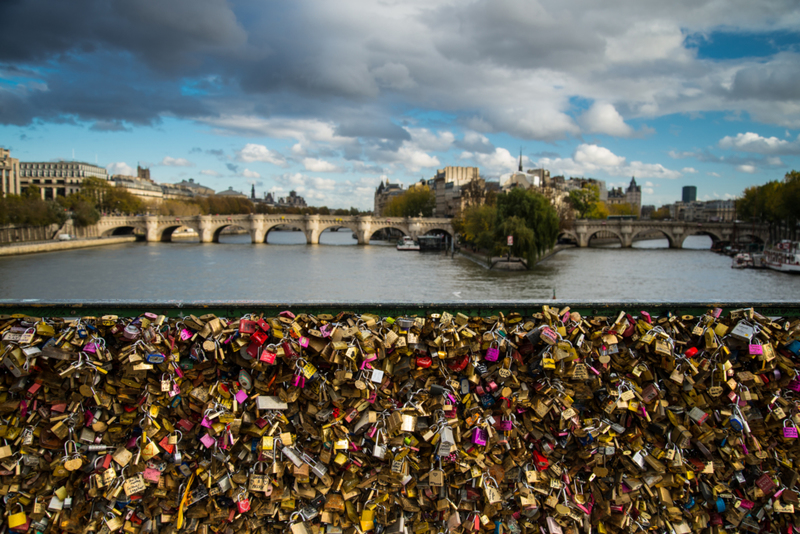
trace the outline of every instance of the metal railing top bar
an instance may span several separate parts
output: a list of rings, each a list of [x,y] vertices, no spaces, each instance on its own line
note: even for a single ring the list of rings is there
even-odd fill
[[[559,308],[567,307],[584,315],[606,316],[625,311],[634,315],[643,310],[653,315],[699,315],[715,307],[722,308],[726,314],[733,310],[745,308],[754,308],[763,315],[775,317],[800,317],[800,302],[794,301],[749,302],[733,301],[650,301],[636,300],[605,302],[562,300],[476,301],[440,302],[302,302],[290,303],[249,300],[221,300],[191,301],[167,300],[78,300],[0,299],[0,315],[21,314],[31,316],[71,317],[108,315],[137,316],[146,312],[158,313],[169,317],[210,314],[232,317],[248,313],[276,314],[288,309],[295,313],[336,314],[342,311],[350,311],[358,313],[372,313],[384,316],[419,316],[446,311],[453,313],[460,312],[470,316],[491,316],[499,313],[517,312],[523,315],[529,315],[541,311],[543,305]]]

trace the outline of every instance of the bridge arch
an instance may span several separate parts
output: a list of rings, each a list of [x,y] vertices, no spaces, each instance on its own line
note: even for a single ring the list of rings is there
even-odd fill
[[[142,230],[141,226],[134,225],[130,224],[121,224],[123,225],[114,226],[103,230],[101,234],[102,237],[114,236],[129,235],[134,235],[136,232],[136,230]]]
[[[280,227],[285,227],[291,230],[298,230],[305,235],[304,228],[304,224],[300,221],[284,220],[269,223],[264,230],[263,243],[268,245],[268,237],[270,232]]]
[[[357,224],[351,222],[341,221],[332,221],[319,224],[317,240],[322,233],[326,230],[330,228],[347,228],[357,235],[358,231]]]
[[[664,236],[668,240],[668,244],[669,248],[675,248],[675,244],[676,240],[672,234],[666,230],[662,228],[642,228],[633,233],[631,237],[631,243],[635,240],[639,234],[646,232],[658,232]]]
[[[158,227],[157,232],[157,241],[164,242],[171,242],[172,235],[176,230],[187,225],[179,223],[174,223],[174,224],[163,226]]]
[[[607,232],[614,235],[619,241],[621,247],[625,247],[625,241],[622,234],[613,229],[604,227],[592,231],[587,235],[586,240],[586,246],[591,246],[591,240],[599,233],[603,232]]]
[[[575,245],[579,243],[579,239],[576,233],[571,230],[561,230],[557,236],[557,241],[566,238],[574,241]]]
[[[225,229],[233,227],[240,228],[244,230],[249,230],[242,222],[236,221],[231,221],[233,222],[224,223],[213,228],[212,232],[212,243],[219,243],[221,234]]]
[[[395,229],[403,233],[404,236],[409,236],[410,234],[408,227],[404,225],[396,223],[384,223],[370,226],[369,230],[368,235],[365,236],[365,242],[368,244],[374,234],[378,231],[382,229],[389,228]]]
[[[688,227],[680,240],[680,248],[683,248],[683,244],[686,238],[693,235],[706,235],[712,238],[712,244],[724,240],[722,234],[715,230],[710,228],[704,227]]]

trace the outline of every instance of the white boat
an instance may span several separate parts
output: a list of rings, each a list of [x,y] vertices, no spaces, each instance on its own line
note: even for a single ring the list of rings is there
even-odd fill
[[[776,244],[775,246],[764,251],[764,265],[769,268],[778,271],[800,273],[800,242],[795,242],[788,240],[783,240]]]
[[[396,249],[400,251],[419,251],[420,249],[418,242],[414,241],[411,237],[405,236],[401,239],[397,243]]]
[[[739,253],[733,258],[733,262],[731,267],[737,269],[745,268],[749,268],[753,267],[753,260],[749,253]]]

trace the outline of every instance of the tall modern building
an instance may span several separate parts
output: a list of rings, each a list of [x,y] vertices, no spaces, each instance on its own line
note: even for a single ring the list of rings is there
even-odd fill
[[[697,190],[696,186],[684,186],[682,190],[682,203],[688,203],[696,201]]]
[[[108,174],[106,169],[89,163],[69,161],[59,161],[55,162],[19,162],[20,185],[23,190],[32,185],[40,187],[42,198],[46,200],[52,200],[59,196],[65,196],[79,191],[85,178],[93,177],[108,181]]]
[[[4,148],[0,148],[0,197],[4,197],[9,194],[19,195],[21,192],[20,179],[19,160],[15,158],[10,157],[10,151]]]

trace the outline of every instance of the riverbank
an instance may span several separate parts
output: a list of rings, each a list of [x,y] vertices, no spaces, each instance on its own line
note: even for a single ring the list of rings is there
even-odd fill
[[[526,260],[522,258],[512,257],[508,259],[505,257],[491,257],[488,263],[485,255],[471,251],[462,246],[457,252],[463,256],[488,269],[515,271],[523,271],[528,269]],[[537,264],[563,250],[576,247],[575,245],[563,244],[557,244],[536,261]]]
[[[0,246],[0,256],[7,256],[56,251],[93,247],[124,243],[136,241],[136,236],[115,236],[113,237],[82,239],[78,239],[66,241],[51,241],[31,243],[7,245]]]

